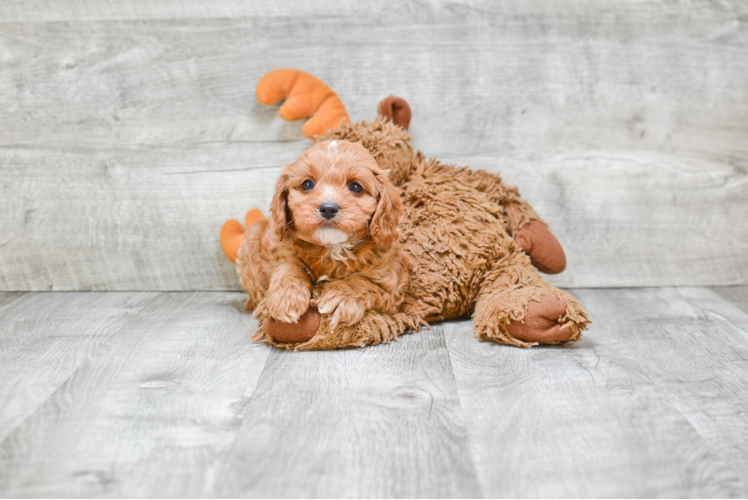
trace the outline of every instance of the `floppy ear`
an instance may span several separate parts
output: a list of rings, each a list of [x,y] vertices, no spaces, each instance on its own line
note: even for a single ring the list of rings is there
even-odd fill
[[[276,234],[278,235],[279,239],[283,239],[285,235],[290,233],[289,227],[294,223],[288,210],[287,202],[288,192],[290,188],[289,183],[289,176],[284,172],[281,176],[277,184],[271,207],[271,215],[274,221]]]
[[[398,189],[393,185],[385,171],[375,172],[379,191],[379,195],[375,212],[372,218],[369,228],[369,232],[372,238],[377,245],[385,246],[390,245],[399,239],[398,226],[404,212],[404,207]]]

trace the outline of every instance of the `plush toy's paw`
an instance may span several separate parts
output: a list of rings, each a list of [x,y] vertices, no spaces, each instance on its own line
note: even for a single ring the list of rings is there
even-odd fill
[[[348,286],[342,283],[332,283],[325,288],[317,302],[320,313],[325,314],[332,315],[329,323],[333,326],[349,326],[359,322],[366,312],[365,304],[360,300],[355,297],[355,292]]]
[[[538,301],[530,301],[527,306],[527,310],[523,321],[510,321],[507,325],[508,332],[516,338],[526,342],[548,343],[553,342],[561,342],[570,340],[574,333],[568,324],[562,324],[560,320],[566,313],[566,304],[558,298],[552,295],[542,295]]]
[[[266,308],[268,313],[271,317],[284,323],[291,323],[296,324],[309,307],[311,296],[310,290],[305,287],[295,286],[292,282],[281,287],[269,290],[266,300]]]
[[[316,308],[310,307],[299,319],[297,323],[287,323],[268,317],[263,322],[263,329],[266,335],[276,342],[283,343],[291,343],[296,344],[306,342],[312,338],[317,332],[319,328],[321,315]]]
[[[538,222],[530,222],[521,228],[515,236],[516,243],[530,256],[532,265],[545,274],[557,274],[563,271],[566,266],[566,258],[563,248],[555,237],[546,226]]]

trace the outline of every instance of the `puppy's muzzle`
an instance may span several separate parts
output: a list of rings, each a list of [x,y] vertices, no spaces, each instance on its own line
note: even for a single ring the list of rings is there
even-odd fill
[[[339,208],[337,204],[333,202],[323,202],[319,207],[319,212],[325,219],[330,220],[336,216],[339,212]]]

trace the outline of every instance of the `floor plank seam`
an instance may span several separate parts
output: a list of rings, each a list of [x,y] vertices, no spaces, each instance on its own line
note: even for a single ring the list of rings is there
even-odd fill
[[[249,396],[244,399],[241,419],[237,426],[232,438],[231,443],[225,450],[223,454],[223,458],[217,466],[216,481],[209,496],[216,497],[221,497],[220,492],[216,486],[225,482],[225,477],[229,472],[230,468],[228,463],[232,456],[240,435],[242,429],[247,419],[247,408],[249,408],[254,397],[258,386],[262,380],[267,368],[268,361],[272,355],[272,351],[264,358],[262,371],[255,381]],[[266,349],[272,349],[271,346],[263,343]],[[248,335],[249,340],[254,332]],[[249,343],[255,343],[250,340]]]
[[[447,350],[447,356],[449,363],[449,370],[455,381],[455,386],[457,399],[462,416],[463,425],[467,442],[468,450],[472,469],[477,482],[480,494],[480,498],[486,498],[484,485],[480,480],[480,475],[476,463],[476,458],[473,451],[474,448],[471,436],[467,426],[466,410],[463,404],[463,400],[454,370],[454,366],[452,358],[452,352],[446,338],[445,329],[441,323],[433,327],[438,327],[441,331],[442,337]],[[472,332],[472,320],[471,322],[471,334]]]
[[[56,389],[49,394],[47,398],[41,400],[34,410],[30,412],[16,425],[12,429],[0,443],[0,449],[4,447],[7,441],[25,425],[47,402],[55,398],[59,391],[72,379],[90,364],[91,360],[100,352],[122,331],[144,312],[148,304],[146,303],[141,306],[139,311],[131,317],[110,335],[77,366],[73,369],[68,377],[58,385]],[[40,293],[58,293],[56,292],[37,292]],[[142,292],[145,293],[153,293],[151,292]]]

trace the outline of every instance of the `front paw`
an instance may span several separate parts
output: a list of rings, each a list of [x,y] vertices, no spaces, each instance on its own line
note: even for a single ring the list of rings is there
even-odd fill
[[[303,287],[297,287],[290,285],[284,287],[269,291],[265,303],[268,314],[273,318],[284,323],[297,323],[302,315],[307,311],[311,297],[310,289]]]
[[[349,326],[359,322],[366,311],[366,307],[363,301],[355,297],[355,292],[347,287],[330,285],[323,292],[318,301],[318,309],[321,314],[332,314],[330,321],[331,326]]]

